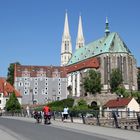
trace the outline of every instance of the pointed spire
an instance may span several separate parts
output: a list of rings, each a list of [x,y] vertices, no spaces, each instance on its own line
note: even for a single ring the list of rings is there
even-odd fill
[[[109,27],[108,17],[106,17],[106,25],[105,30],[105,34],[107,37],[110,32]]]
[[[79,20],[78,29],[77,38],[76,45],[76,49],[83,47],[85,44],[85,42],[83,34],[82,21],[81,15],[80,13]]]
[[[69,27],[68,20],[67,9],[65,15],[65,20],[64,29],[63,36],[70,36],[69,29]]]
[[[61,48],[61,66],[63,66],[67,65],[68,62],[72,55],[72,48],[71,37],[69,32],[69,28],[68,19],[67,11],[66,10],[65,17],[64,30],[62,39]]]

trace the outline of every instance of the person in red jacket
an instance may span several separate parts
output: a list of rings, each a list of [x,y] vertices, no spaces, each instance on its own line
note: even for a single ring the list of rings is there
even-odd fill
[[[50,124],[51,114],[51,110],[49,106],[45,106],[43,107],[44,119],[44,123],[46,124]]]

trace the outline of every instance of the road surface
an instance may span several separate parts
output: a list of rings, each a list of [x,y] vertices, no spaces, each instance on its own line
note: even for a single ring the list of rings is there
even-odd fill
[[[69,129],[62,129],[59,127],[54,127],[52,123],[51,125],[38,124],[34,122],[29,122],[18,120],[11,119],[5,118],[0,118],[0,130],[1,128],[0,134],[0,139],[5,140],[7,139],[4,138],[4,133],[6,133],[7,133],[8,136],[7,140],[10,139],[13,140],[116,140],[115,138],[100,136],[95,135],[90,133],[86,133],[82,131],[80,132],[77,131],[75,132]]]

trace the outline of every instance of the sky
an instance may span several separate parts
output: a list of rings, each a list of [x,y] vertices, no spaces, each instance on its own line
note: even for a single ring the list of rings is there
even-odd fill
[[[7,76],[7,70],[10,63],[18,62],[23,65],[28,65],[47,66],[54,65],[59,66],[60,62],[61,45],[64,23],[65,13],[67,9],[68,14],[69,26],[73,49],[73,53],[75,50],[75,45],[78,27],[78,21],[80,13],[82,17],[83,30],[86,44],[91,42],[104,36],[105,24],[105,18],[108,17],[110,29],[111,32],[117,32],[125,42],[137,61],[137,65],[140,66],[140,4],[140,0],[0,0],[0,77]]]

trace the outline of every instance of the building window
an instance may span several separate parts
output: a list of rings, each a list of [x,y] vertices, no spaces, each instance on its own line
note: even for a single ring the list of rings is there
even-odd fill
[[[34,90],[38,90],[38,87],[35,87]]]
[[[0,99],[0,103],[1,105],[1,101]]]
[[[60,90],[58,94],[60,95],[61,94]]]
[[[61,100],[60,99],[60,97],[57,97],[57,101]]]
[[[34,91],[34,95],[37,95],[38,93],[38,91]]]
[[[33,104],[37,104],[38,103],[37,99],[34,99],[33,102]]]
[[[38,83],[36,82],[33,84],[36,86],[38,86]]]
[[[26,91],[24,91],[24,95],[27,95],[29,93]]]
[[[19,85],[20,87],[24,85],[23,84],[22,82],[19,82]]]
[[[35,78],[35,82],[36,81],[39,79]]]
[[[0,97],[2,97],[2,94],[0,92]]]

